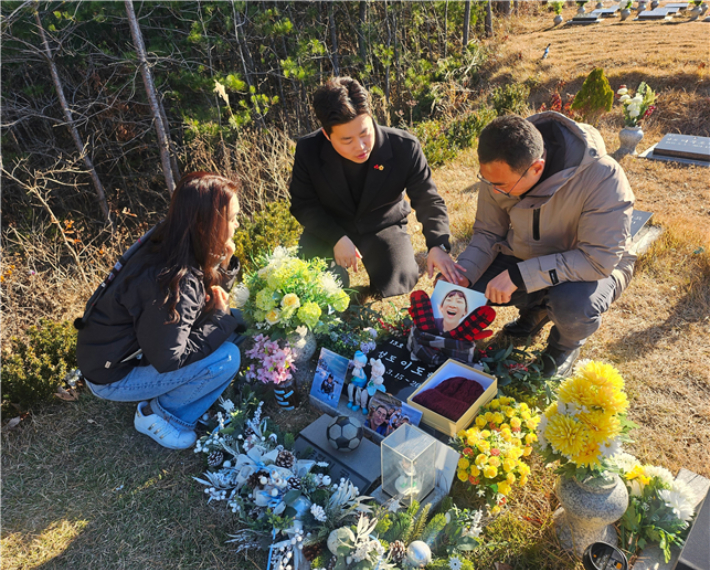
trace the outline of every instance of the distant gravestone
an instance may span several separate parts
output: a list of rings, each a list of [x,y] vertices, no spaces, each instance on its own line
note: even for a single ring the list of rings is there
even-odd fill
[[[672,134],[668,134],[657,144],[652,146],[644,152],[639,154],[639,157],[653,160],[670,161],[707,167],[710,167],[710,137],[705,137],[688,135]]]
[[[642,21],[663,20],[671,17],[674,12],[672,12],[663,8],[659,8],[651,11],[644,11],[638,15],[637,20]]]
[[[662,156],[674,157],[705,161],[710,163],[710,137],[706,137],[677,134],[667,134],[663,138],[656,146],[654,150],[654,154]]]
[[[684,2],[686,3],[671,3],[667,4],[662,8],[671,9],[676,9],[680,11],[685,11],[688,7],[688,2]]]
[[[581,14],[572,18],[569,22],[570,24],[577,25],[581,24],[584,25],[592,24],[601,22],[598,16],[594,14]]]
[[[619,10],[619,5],[615,5],[608,8],[597,9],[591,12],[591,15],[595,15],[602,18],[607,18],[614,17]]]

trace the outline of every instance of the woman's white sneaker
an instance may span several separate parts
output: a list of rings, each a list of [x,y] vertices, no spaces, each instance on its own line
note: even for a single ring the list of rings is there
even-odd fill
[[[186,449],[190,447],[195,443],[197,436],[194,431],[181,430],[171,424],[166,420],[160,416],[154,413],[149,415],[144,415],[144,409],[148,404],[148,402],[140,402],[135,413],[134,424],[136,430],[141,433],[147,435],[162,446],[171,449]]]

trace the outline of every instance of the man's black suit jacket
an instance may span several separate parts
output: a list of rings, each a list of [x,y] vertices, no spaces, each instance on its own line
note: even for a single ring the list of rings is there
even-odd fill
[[[375,147],[370,155],[364,189],[359,206],[355,204],[345,177],[341,159],[321,130],[302,137],[297,144],[290,188],[292,214],[304,226],[305,231],[334,246],[344,235],[372,233],[405,221],[413,206],[422,227],[428,249],[443,244],[449,245],[449,228],[447,210],[443,199],[437,192],[428,164],[417,139],[405,131],[375,125],[376,135]],[[405,188],[411,202],[411,207],[404,197]]]

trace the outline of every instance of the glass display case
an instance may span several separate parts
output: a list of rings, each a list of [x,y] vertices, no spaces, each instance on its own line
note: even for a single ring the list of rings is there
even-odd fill
[[[381,442],[382,490],[392,497],[400,497],[404,499],[421,501],[434,489],[436,476],[436,460],[437,440],[410,424],[404,424]]]

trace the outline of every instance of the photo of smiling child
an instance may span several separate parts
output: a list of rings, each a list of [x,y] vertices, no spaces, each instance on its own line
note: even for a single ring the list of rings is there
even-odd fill
[[[321,350],[310,392],[312,396],[332,407],[337,407],[344,385],[349,363],[348,359],[324,348]]]
[[[486,304],[487,300],[483,294],[473,290],[460,287],[440,280],[436,285],[431,298],[434,320],[439,330],[443,333],[454,329],[475,309]]]

